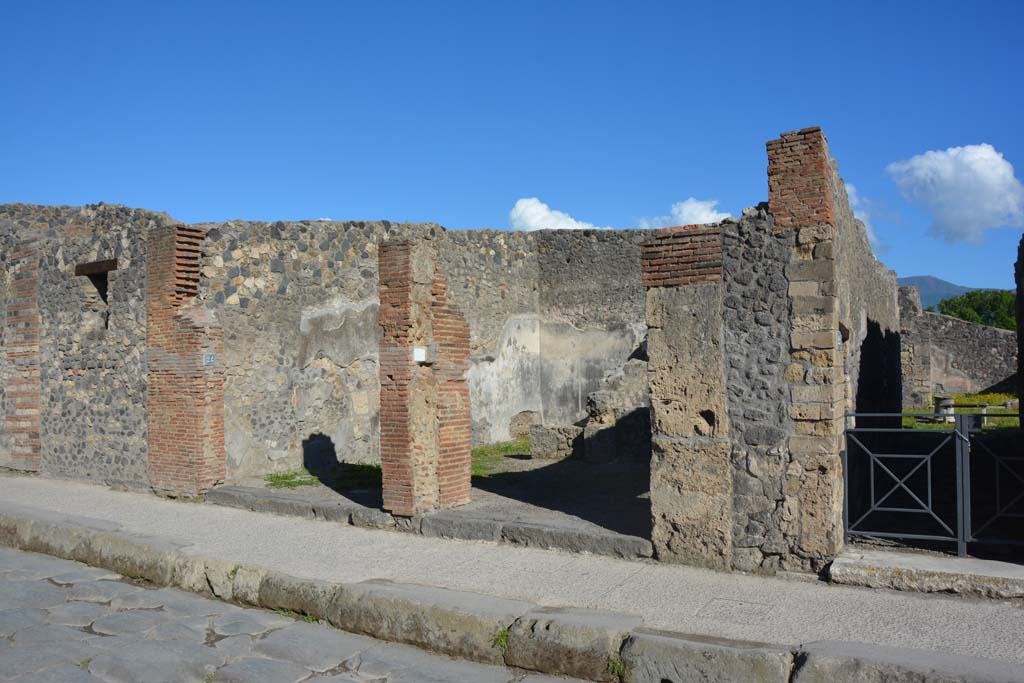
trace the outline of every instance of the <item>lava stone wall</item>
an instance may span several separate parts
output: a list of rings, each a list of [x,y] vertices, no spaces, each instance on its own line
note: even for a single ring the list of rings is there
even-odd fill
[[[931,407],[934,394],[973,393],[1014,390],[1018,359],[1018,338],[1015,332],[978,324],[923,310],[918,290],[914,287],[904,287],[900,289],[901,341],[903,360],[903,402],[906,407]]]
[[[147,486],[146,398],[147,386],[145,280],[146,266],[146,234],[152,227],[172,223],[166,215],[114,206],[52,207],[14,205],[3,207],[0,220],[20,237],[33,232],[39,236],[38,309],[39,313],[40,403],[40,470],[54,476],[92,479],[134,487]],[[75,265],[111,259],[117,260],[117,269],[108,273],[109,290],[105,306],[88,277],[75,275]]]
[[[733,541],[732,566],[745,571],[773,571],[790,565],[789,555],[797,544],[798,529],[794,528],[794,501],[787,496],[787,475],[794,466],[786,443],[795,430],[789,411],[789,388],[787,384],[788,346],[791,330],[786,264],[794,246],[792,233],[775,233],[765,206],[747,210],[739,221],[729,220],[722,223],[723,240],[724,294],[722,311],[726,360],[726,388],[732,437],[730,459],[732,483],[731,533]],[[789,372],[800,372],[801,380],[805,370],[801,366]]]

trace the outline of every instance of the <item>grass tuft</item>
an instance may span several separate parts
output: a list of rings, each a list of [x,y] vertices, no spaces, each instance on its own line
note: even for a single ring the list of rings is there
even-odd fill
[[[617,656],[613,655],[608,658],[607,669],[608,673],[617,677],[620,679],[625,675],[625,666],[621,659]]]
[[[305,469],[301,469],[282,473],[274,473],[264,476],[267,487],[273,489],[291,489],[306,486],[325,485],[335,490],[371,489],[382,486],[382,476],[380,464],[365,464],[343,463],[331,473],[320,477],[315,476]]]
[[[471,474],[475,477],[487,477],[499,470],[501,463],[506,456],[528,454],[530,450],[530,440],[526,438],[513,441],[484,445],[472,449],[472,461]]]
[[[499,649],[503,653],[507,652],[510,633],[510,629],[506,627],[499,632],[494,638],[492,642],[493,646]]]

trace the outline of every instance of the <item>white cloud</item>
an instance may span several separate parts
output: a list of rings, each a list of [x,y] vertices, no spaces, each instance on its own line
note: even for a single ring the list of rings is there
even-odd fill
[[[535,198],[520,198],[509,213],[509,225],[515,230],[528,231],[546,229],[613,229],[607,226],[599,226],[575,219],[567,213],[553,209],[545,203]],[[671,214],[652,218],[640,218],[638,227],[648,229],[680,225],[701,224],[718,222],[729,217],[728,213],[717,211],[718,200],[701,200],[691,197],[683,201],[673,204],[671,208]]]
[[[576,220],[566,213],[552,209],[545,203],[535,198],[522,198],[517,201],[509,214],[509,224],[514,230],[529,231],[545,229],[605,229],[586,222]]]
[[[639,221],[640,227],[649,229],[681,225],[702,224],[718,222],[729,217],[728,213],[717,211],[718,200],[701,200],[692,197],[672,205],[670,215],[651,218],[643,218]]]
[[[922,205],[933,217],[932,232],[950,242],[961,240],[978,242],[987,228],[1004,227],[1021,227],[1024,223],[1024,185],[1015,177],[1013,166],[990,144],[979,144],[926,152],[906,160],[890,164],[887,169],[906,200]]]
[[[881,244],[873,228],[870,209],[872,205],[872,201],[865,198],[861,197],[855,185],[848,182],[845,184],[850,205],[856,218],[864,224],[868,240],[873,249],[879,250]]]

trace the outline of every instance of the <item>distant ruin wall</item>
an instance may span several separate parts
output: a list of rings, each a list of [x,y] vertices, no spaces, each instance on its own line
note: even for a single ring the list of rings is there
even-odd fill
[[[974,393],[1011,390],[1015,385],[1018,360],[1018,336],[1015,332],[978,324],[923,310],[917,287],[901,287],[900,291],[901,339],[903,362],[903,400],[906,407],[931,407],[933,396],[957,393]]]
[[[1018,251],[1018,258],[1015,265],[1016,297],[1017,339],[1018,345],[1018,394],[1022,424],[1024,427],[1024,236],[1022,236]]]

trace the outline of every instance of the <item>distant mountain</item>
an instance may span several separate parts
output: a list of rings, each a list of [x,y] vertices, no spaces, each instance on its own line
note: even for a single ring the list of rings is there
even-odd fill
[[[933,276],[912,276],[898,278],[898,285],[903,286],[916,286],[919,290],[921,296],[922,304],[925,308],[938,304],[941,300],[961,295],[976,289],[955,284]]]

